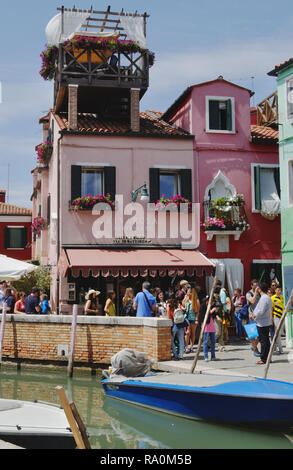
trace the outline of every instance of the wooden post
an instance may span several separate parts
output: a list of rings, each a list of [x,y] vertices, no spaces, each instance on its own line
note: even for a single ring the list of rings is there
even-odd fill
[[[64,390],[62,386],[57,386],[56,390],[59,396],[61,404],[66,416],[70,427],[77,445],[77,449],[91,449],[87,436],[86,429],[79,415],[74,403],[69,403]]]
[[[286,316],[291,304],[293,303],[293,289],[292,291],[284,311],[282,315],[279,323],[274,335],[273,339],[271,343],[270,349],[266,363],[264,374],[263,378],[267,378],[268,370],[270,365],[271,359],[276,341],[279,333],[283,325]]]
[[[190,372],[191,373],[193,373],[196,366],[197,362],[200,352],[204,333],[204,331],[207,321],[211,307],[214,291],[218,280],[217,276],[215,276],[210,294],[208,305],[204,320],[202,325],[198,343],[196,354],[194,358]]]
[[[2,363],[2,351],[4,342],[4,338],[6,319],[6,309],[7,307],[6,302],[3,302],[2,311],[1,329],[0,332],[0,367]]]
[[[76,330],[78,311],[78,305],[74,303],[73,308],[72,320],[71,335],[71,340],[69,356],[68,367],[67,371],[69,376],[72,377],[73,373],[73,366],[74,356],[75,344]]]

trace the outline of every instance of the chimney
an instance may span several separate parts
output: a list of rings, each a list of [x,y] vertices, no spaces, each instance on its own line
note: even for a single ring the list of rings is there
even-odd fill
[[[77,130],[78,126],[77,125],[77,114],[78,92],[78,85],[70,84],[68,86],[68,129],[73,130]]]
[[[0,202],[5,203],[6,195],[6,190],[0,190]]]
[[[140,130],[140,123],[139,106],[140,94],[140,90],[134,88],[130,90],[130,122],[131,130],[134,132],[139,132]]]

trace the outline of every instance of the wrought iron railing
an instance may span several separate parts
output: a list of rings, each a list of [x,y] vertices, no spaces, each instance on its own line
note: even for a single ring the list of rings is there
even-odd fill
[[[249,226],[245,209],[245,204],[243,200],[231,200],[227,199],[225,204],[224,198],[213,201],[203,201],[204,211],[204,215],[202,223],[204,230],[226,231],[243,230],[247,230]]]

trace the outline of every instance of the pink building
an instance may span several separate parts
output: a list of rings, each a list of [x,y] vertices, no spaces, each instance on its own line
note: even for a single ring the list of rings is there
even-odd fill
[[[174,217],[177,213],[167,213],[166,235],[161,237],[156,228],[158,213],[153,218],[149,206],[138,198],[136,203],[132,203],[132,192],[146,183],[150,201],[154,203],[160,198],[163,188],[173,190],[192,202],[194,198],[193,138],[187,133],[159,120],[153,113],[140,113],[139,131],[132,132],[128,123],[118,120],[101,120],[94,114],[77,114],[77,127],[73,130],[68,128],[68,114],[52,110],[42,120],[45,143],[49,135],[54,149],[46,164],[40,164],[35,174],[34,211],[46,218],[47,224],[34,244],[34,254],[39,257],[42,264],[50,265],[52,269],[51,301],[55,309],[60,304],[60,313],[70,313],[73,302],[83,305],[85,292],[91,287],[101,292],[100,301],[104,302],[107,291],[114,289],[120,298],[127,286],[138,290],[145,279],[150,279],[153,285],[167,288],[175,276],[199,282],[201,277],[212,270],[212,264],[197,250],[198,240],[195,236],[199,228],[199,222],[195,214],[188,212],[182,215],[190,225],[193,217],[193,246],[182,249],[182,237],[174,232]],[[116,205],[114,210],[98,213],[89,208],[75,209],[71,203],[80,196],[108,193]],[[111,232],[100,238],[96,230],[105,215],[105,225],[110,226]],[[178,218],[175,222],[177,228],[179,224]],[[173,189],[174,179],[177,186]]]
[[[252,277],[267,280],[276,277],[281,281],[280,248],[280,222],[279,218],[280,206],[279,168],[278,151],[278,131],[270,126],[258,126],[256,119],[256,110],[250,108],[251,91],[220,78],[188,87],[160,118],[165,121],[170,122],[194,135],[194,183],[195,201],[201,203],[201,220],[206,226],[201,228],[200,251],[215,262],[217,274],[232,294],[234,287],[240,287],[247,291]]]

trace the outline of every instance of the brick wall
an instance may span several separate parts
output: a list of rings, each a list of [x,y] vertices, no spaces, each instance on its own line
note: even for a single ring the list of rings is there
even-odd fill
[[[79,316],[77,323],[74,362],[83,365],[110,364],[111,356],[124,348],[129,348],[146,352],[148,356],[156,361],[167,360],[171,359],[171,321],[166,319],[154,318],[99,317]],[[70,352],[71,330],[72,316],[54,315],[45,316],[39,315],[7,315],[6,320],[4,341],[2,353],[3,359],[12,359],[42,361],[50,363],[67,361],[66,357],[58,354],[58,345],[61,350],[66,344]]]

